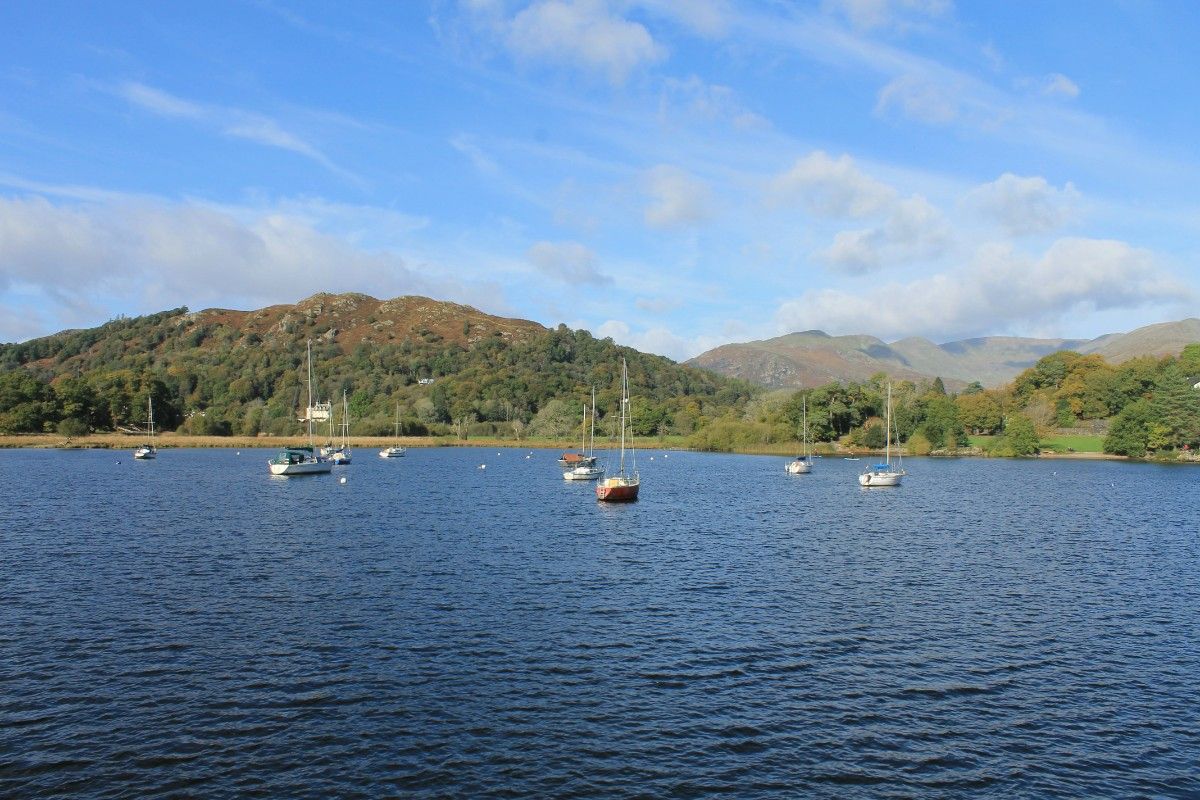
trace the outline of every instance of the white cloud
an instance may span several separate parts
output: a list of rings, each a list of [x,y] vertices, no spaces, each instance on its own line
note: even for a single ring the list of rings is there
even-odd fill
[[[544,275],[569,284],[581,284],[604,285],[612,283],[612,279],[597,270],[595,254],[582,244],[575,242],[557,242],[540,241],[534,244],[527,253],[528,260]]]
[[[850,273],[866,273],[888,266],[938,257],[943,253],[950,238],[949,230],[940,212],[919,195],[894,203],[887,219],[881,226],[872,229],[838,232],[830,248],[821,254],[822,260],[838,271]]]
[[[863,217],[879,212],[893,202],[896,196],[894,189],[864,174],[849,156],[844,154],[835,160],[819,149],[800,159],[787,171],[772,179],[768,189],[769,199],[776,205],[797,200],[815,214],[831,217]]]
[[[1060,228],[1071,219],[1080,197],[1079,193],[1070,182],[1060,189],[1052,186],[1042,177],[1022,177],[1006,172],[996,180],[973,189],[964,200],[964,205],[976,209],[1002,225],[1013,236],[1046,233]]]
[[[663,355],[676,361],[684,361],[724,342],[714,337],[706,336],[695,337],[691,339],[677,335],[664,326],[653,326],[640,330],[635,330],[626,322],[619,320],[607,320],[596,328],[595,333],[596,338],[611,337],[614,342],[645,352]]]
[[[669,165],[659,165],[648,171],[643,180],[645,190],[651,200],[644,213],[644,220],[649,227],[659,229],[674,228],[697,224],[711,218],[711,191],[705,183],[683,170]]]
[[[928,77],[907,74],[896,78],[882,88],[877,98],[876,113],[883,114],[894,110],[911,119],[933,125],[944,125],[956,121],[960,115],[960,91],[943,82],[935,81]]]
[[[122,296],[124,309],[150,311],[173,305],[215,305],[250,307],[294,300],[306,290],[359,291],[389,296],[414,293],[469,302],[496,301],[496,293],[483,287],[472,288],[425,272],[393,252],[364,250],[341,237],[322,232],[302,216],[271,210],[233,214],[226,210],[192,203],[178,204],[137,199],[104,204],[55,205],[41,197],[0,199],[0,291],[13,287],[48,298],[48,313],[63,319],[72,318],[71,307],[99,295]]]
[[[520,60],[571,66],[604,73],[612,84],[619,85],[625,82],[631,72],[641,66],[656,62],[665,57],[665,52],[643,25],[613,14],[602,0],[539,0],[517,13],[508,26],[506,42],[511,52]]]
[[[982,247],[971,265],[958,273],[942,273],[908,282],[878,286],[861,295],[832,289],[810,291],[781,305],[775,317],[781,331],[816,327],[836,334],[867,333],[884,337],[901,337],[919,333],[933,337],[956,338],[1016,329],[1028,329],[1080,312],[1136,308],[1154,304],[1174,303],[1193,294],[1187,286],[1158,267],[1151,253],[1114,240],[1068,238],[1057,241],[1037,260],[999,244]]]

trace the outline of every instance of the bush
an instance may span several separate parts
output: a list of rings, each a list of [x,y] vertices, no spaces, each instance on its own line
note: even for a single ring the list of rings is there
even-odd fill
[[[67,437],[72,437],[85,436],[91,431],[86,421],[73,417],[64,419],[57,424],[56,429],[58,434]]]

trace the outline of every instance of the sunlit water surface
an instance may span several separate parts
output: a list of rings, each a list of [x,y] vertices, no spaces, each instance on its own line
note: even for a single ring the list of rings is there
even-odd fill
[[[1065,797],[1200,796],[1200,470],[1108,462],[913,459],[903,487],[860,490],[854,476],[863,463],[824,458],[807,477],[784,474],[785,459],[653,451],[640,454],[644,494],[633,506],[599,506],[590,483],[565,482],[547,450],[431,449],[384,461],[368,450],[329,477],[269,478],[265,451],[163,451],[154,463],[107,451],[4,451],[0,461],[0,797],[421,797],[610,796]]]

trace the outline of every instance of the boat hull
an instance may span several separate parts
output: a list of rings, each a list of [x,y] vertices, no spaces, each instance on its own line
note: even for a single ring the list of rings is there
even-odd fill
[[[272,475],[283,476],[290,476],[320,474],[327,474],[332,471],[333,463],[328,461],[304,461],[306,462],[284,464],[269,462],[269,468]]]
[[[859,474],[859,480],[860,486],[867,487],[876,487],[895,486],[900,485],[904,472],[892,472],[872,471]]]
[[[807,474],[811,472],[812,468],[812,463],[798,459],[788,463],[785,467],[786,472],[789,474]]]
[[[153,448],[142,447],[133,452],[133,458],[141,460],[156,459],[156,450]]]
[[[611,478],[596,486],[597,499],[606,502],[631,502],[637,500],[641,482],[630,482],[617,478]]]
[[[335,451],[330,457],[331,462],[335,465],[349,465],[351,462],[351,454],[347,451]]]
[[[405,448],[401,447],[388,447],[390,448],[385,448],[379,451],[379,457],[384,458],[397,458],[405,456]]]
[[[572,470],[568,470],[563,473],[564,480],[583,481],[597,480],[604,475],[604,470],[598,468],[581,466]]]

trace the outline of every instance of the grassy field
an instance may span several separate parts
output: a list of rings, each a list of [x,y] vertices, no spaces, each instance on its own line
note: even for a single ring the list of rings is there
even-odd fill
[[[1102,453],[1104,436],[1074,435],[1060,435],[1045,438],[1041,440],[1041,446],[1045,449],[1051,449],[1057,452]]]
[[[1100,436],[1080,435],[1053,435],[1040,440],[1041,450],[1064,454],[1102,454],[1104,437]],[[971,446],[987,449],[989,443],[995,440],[995,436],[969,436]]]

